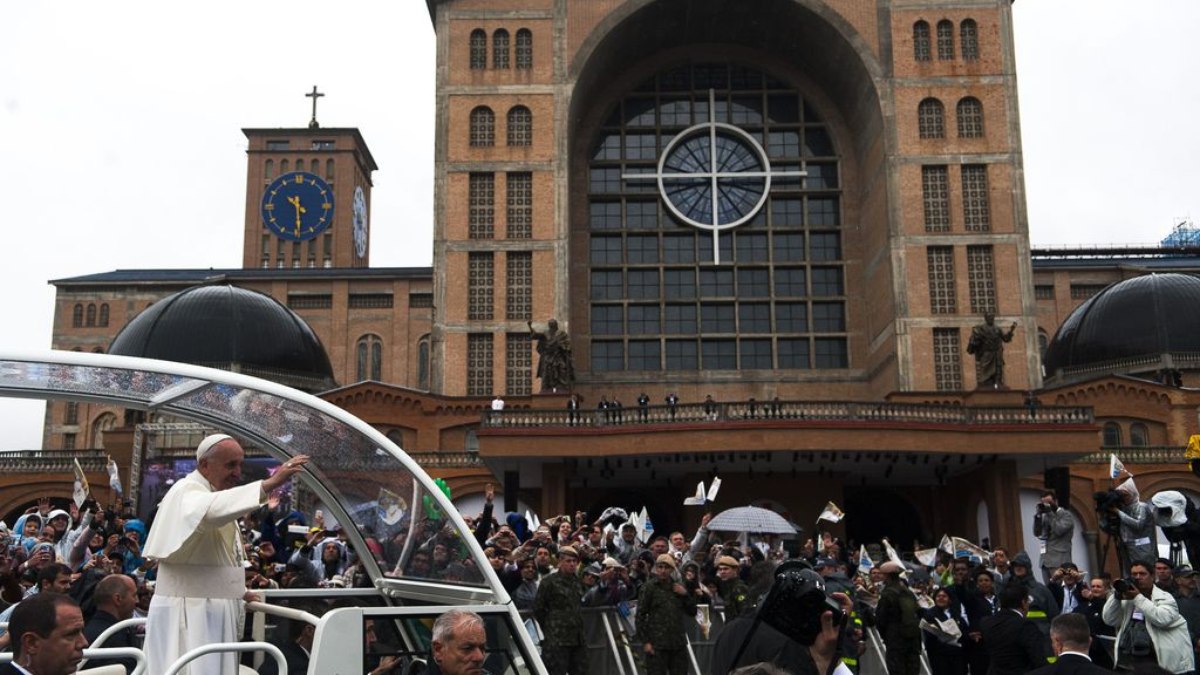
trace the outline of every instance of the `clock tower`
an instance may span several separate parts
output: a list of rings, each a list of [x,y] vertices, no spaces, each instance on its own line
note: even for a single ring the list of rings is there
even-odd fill
[[[247,194],[243,260],[243,268],[353,268],[369,266],[370,201],[373,171],[378,168],[359,130],[355,128],[322,128],[316,125],[315,115],[307,128],[242,129],[248,140]]]

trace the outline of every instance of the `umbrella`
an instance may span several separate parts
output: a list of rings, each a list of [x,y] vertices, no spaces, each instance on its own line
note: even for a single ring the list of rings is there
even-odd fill
[[[744,506],[726,510],[712,518],[708,525],[709,530],[732,532],[741,532],[763,534],[795,534],[797,529],[782,516],[768,509],[751,506]]]

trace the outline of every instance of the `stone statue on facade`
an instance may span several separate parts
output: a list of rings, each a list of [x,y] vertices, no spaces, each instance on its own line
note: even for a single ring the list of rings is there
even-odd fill
[[[558,321],[550,318],[545,333],[539,333],[533,326],[532,322],[527,322],[532,339],[536,342],[539,358],[536,374],[541,380],[541,393],[568,391],[574,378],[570,339],[567,333],[559,329]]]
[[[1012,340],[1017,325],[1014,321],[1007,333],[995,325],[994,313],[984,313],[984,323],[973,327],[966,351],[975,356],[977,387],[1004,388],[1004,344]]]

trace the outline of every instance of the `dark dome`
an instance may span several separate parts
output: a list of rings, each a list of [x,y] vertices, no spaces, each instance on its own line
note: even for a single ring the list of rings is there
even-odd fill
[[[108,353],[165,360],[223,369],[259,377],[309,392],[323,391],[336,386],[329,360],[320,340],[304,320],[270,296],[230,285],[209,285],[190,288],[159,300],[127,324],[113,340]]]
[[[1184,274],[1151,274],[1130,279],[1108,286],[1074,310],[1063,323],[1047,348],[1044,361],[1047,374],[1052,375],[1060,369],[1138,357],[1153,357],[1153,362],[1145,364],[1150,369],[1160,367],[1159,357],[1163,354],[1200,351],[1200,278]]]

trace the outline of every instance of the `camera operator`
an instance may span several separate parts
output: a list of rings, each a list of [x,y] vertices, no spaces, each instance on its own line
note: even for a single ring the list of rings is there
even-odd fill
[[[1121,506],[1110,506],[1110,511],[1120,518],[1120,540],[1124,553],[1123,568],[1127,568],[1134,562],[1142,562],[1151,567],[1156,558],[1153,510],[1148,503],[1140,501],[1140,495],[1132,477],[1113,489],[1121,496]]]
[[[1041,568],[1044,583],[1049,584],[1055,571],[1065,563],[1070,561],[1074,528],[1074,518],[1067,509],[1059,506],[1055,491],[1047,490],[1042,493],[1034,519],[1034,533],[1042,541]]]
[[[1195,670],[1194,652],[1185,619],[1181,616],[1175,598],[1155,585],[1151,563],[1135,562],[1129,566],[1129,578],[1117,580],[1113,583],[1113,591],[1104,605],[1102,616],[1105,623],[1117,629],[1117,646],[1114,660],[1116,670],[1132,670],[1142,665],[1156,665],[1172,673],[1188,673]]]

